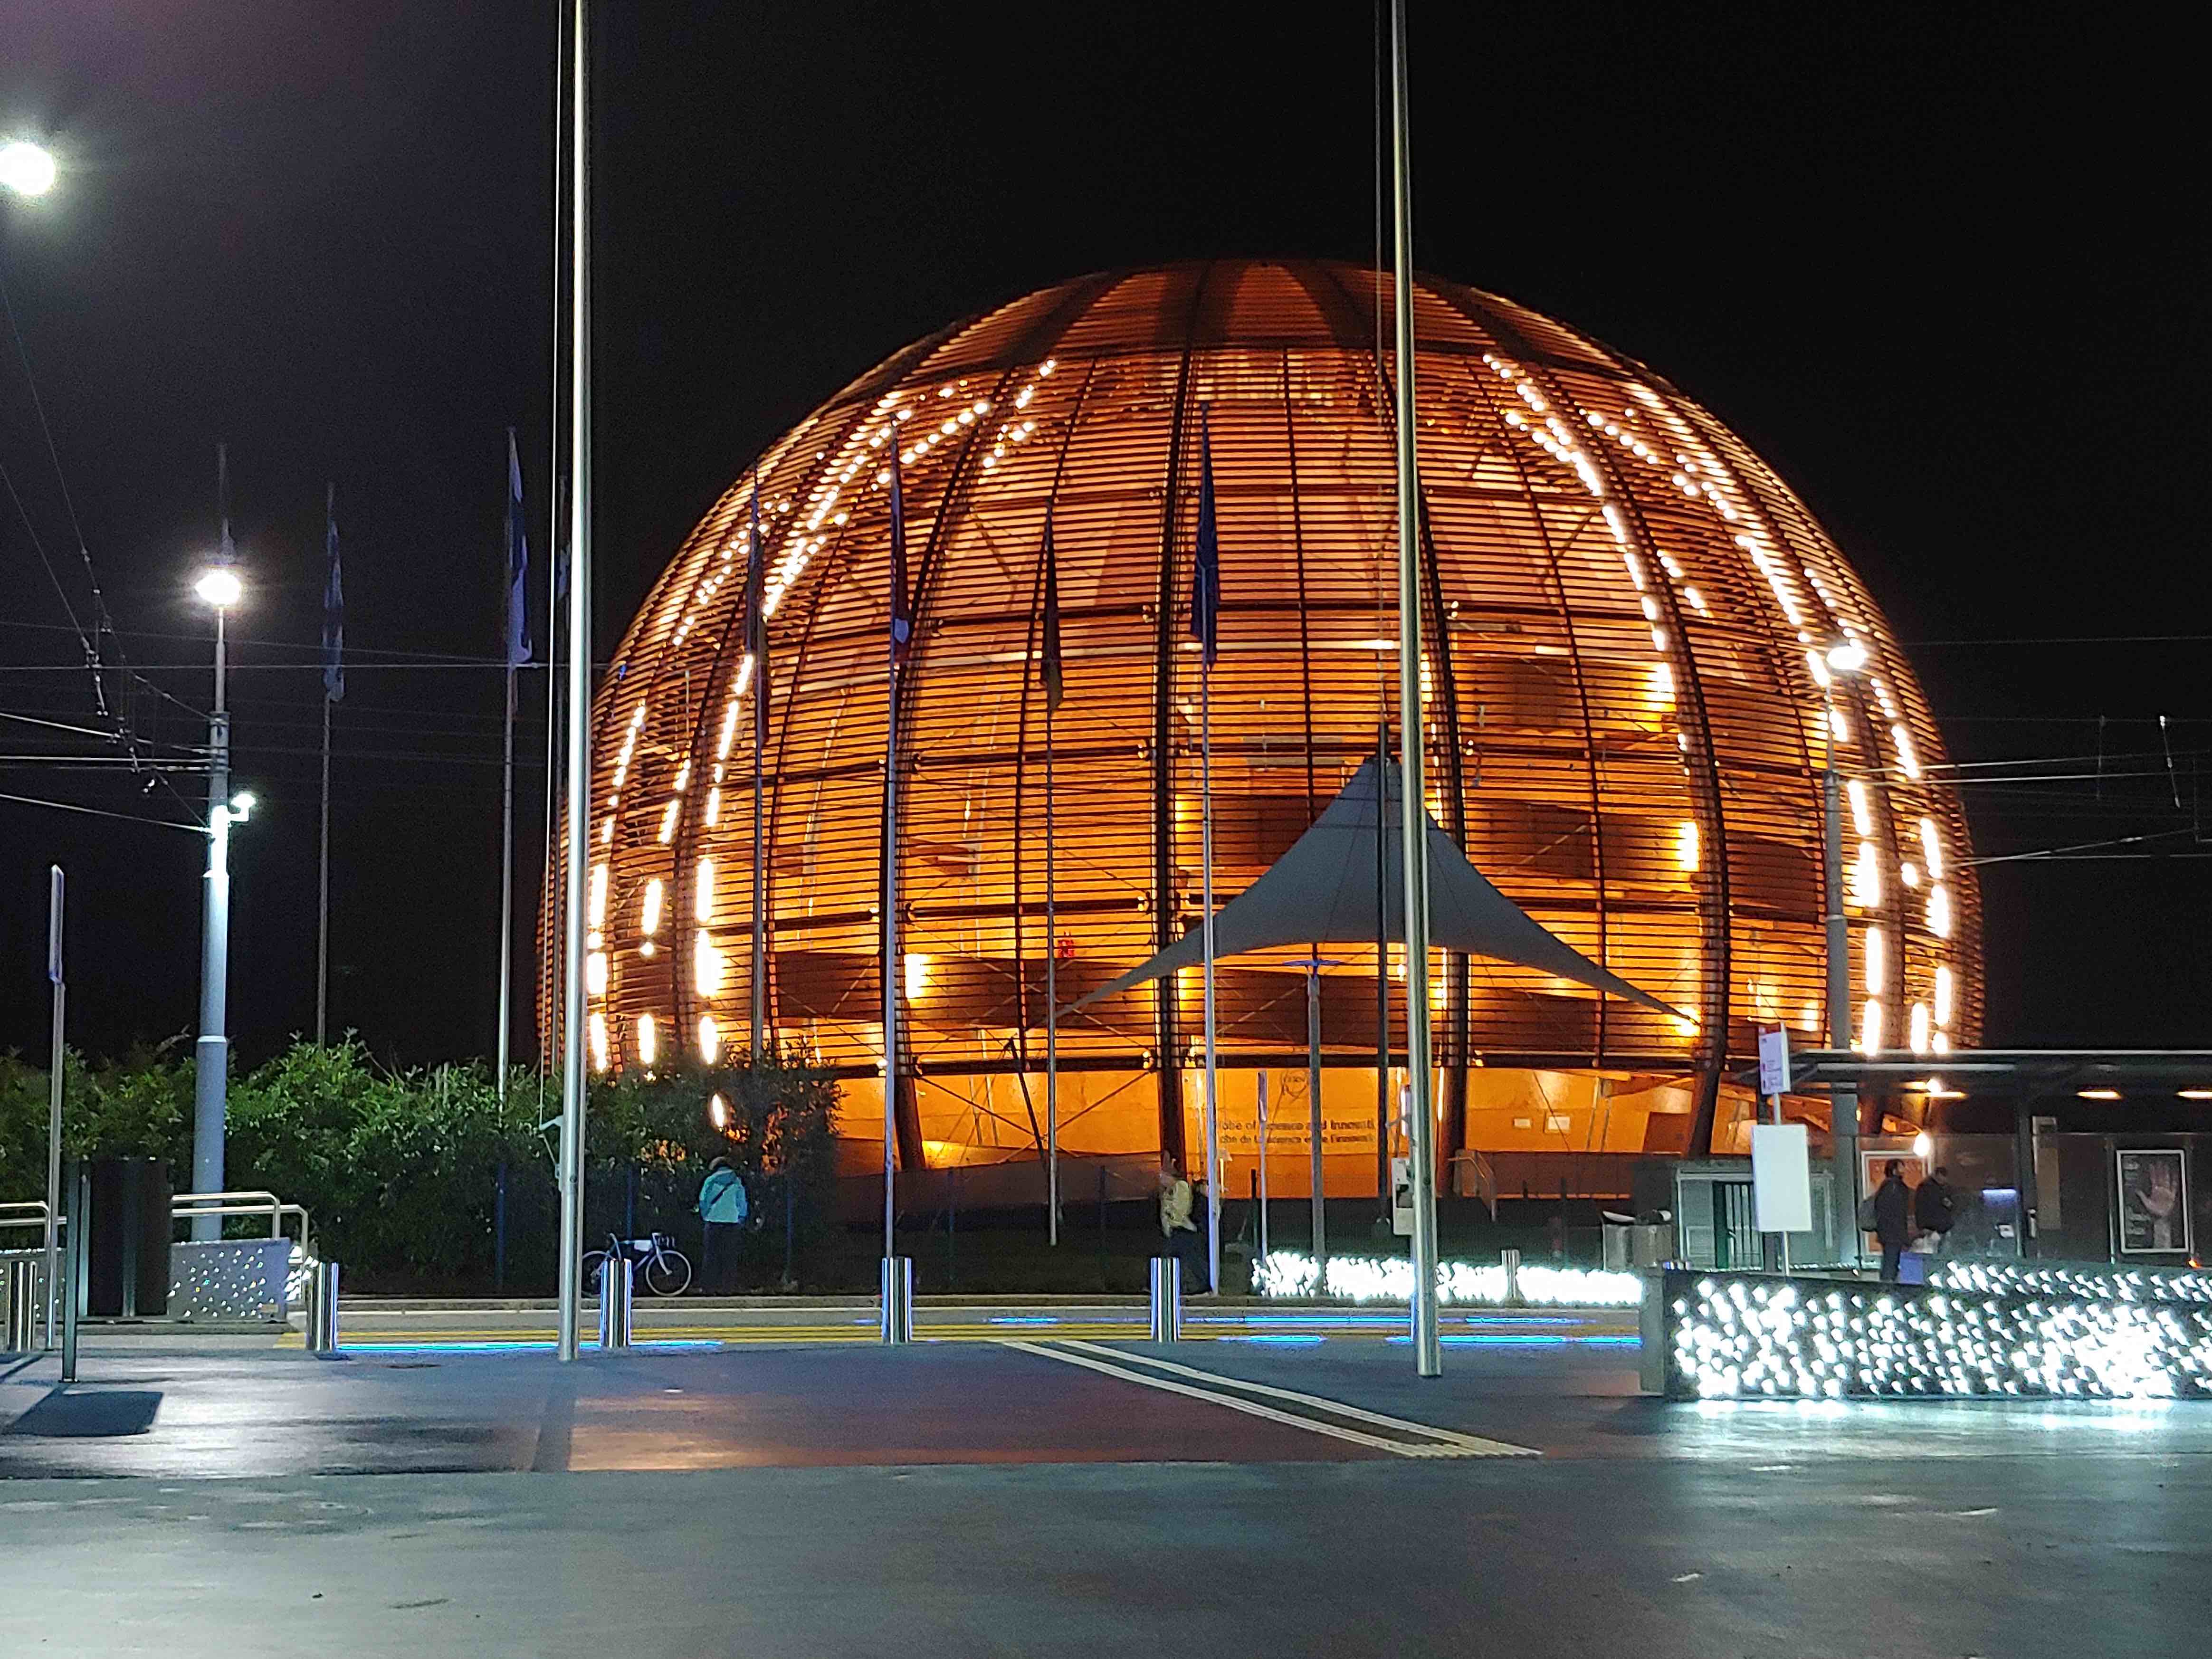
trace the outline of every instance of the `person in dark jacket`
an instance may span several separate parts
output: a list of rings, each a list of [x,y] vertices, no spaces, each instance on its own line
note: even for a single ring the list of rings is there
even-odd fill
[[[1930,1237],[1924,1247],[1930,1254],[1942,1254],[1956,1217],[1956,1195],[1948,1179],[1948,1168],[1940,1165],[1914,1192],[1913,1220],[1921,1232]]]
[[[1886,1163],[1883,1180],[1873,1195],[1875,1229],[1881,1251],[1881,1281],[1893,1284],[1899,1279],[1901,1257],[1911,1236],[1911,1188],[1904,1181],[1900,1160],[1892,1158]]]

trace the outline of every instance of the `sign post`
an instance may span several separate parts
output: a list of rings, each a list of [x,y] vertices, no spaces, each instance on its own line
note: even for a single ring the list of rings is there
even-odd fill
[[[1811,1230],[1808,1144],[1805,1126],[1783,1124],[1781,1098],[1791,1087],[1790,1043],[1786,1027],[1759,1032],[1759,1089],[1769,1103],[1770,1123],[1753,1126],[1752,1133],[1755,1211],[1759,1231],[1777,1237],[1777,1245],[1768,1247],[1770,1268],[1778,1255],[1782,1272],[1790,1272],[1788,1234]]]

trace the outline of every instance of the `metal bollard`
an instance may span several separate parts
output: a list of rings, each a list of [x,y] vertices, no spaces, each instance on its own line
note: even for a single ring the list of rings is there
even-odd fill
[[[1150,1340],[1155,1343],[1171,1343],[1180,1341],[1182,1320],[1181,1264],[1177,1257],[1152,1257],[1150,1286]]]
[[[0,1294],[5,1297],[4,1349],[13,1352],[29,1352],[36,1347],[40,1300],[39,1265],[31,1260],[21,1259],[7,1262],[4,1280],[0,1280]]]
[[[339,1264],[334,1261],[318,1261],[309,1266],[307,1286],[304,1341],[307,1352],[331,1357],[339,1353],[338,1321]]]
[[[611,1254],[602,1265],[600,1276],[599,1343],[602,1352],[628,1352],[632,1343],[632,1304],[635,1263],[626,1255],[618,1257]]]
[[[880,1340],[888,1344],[902,1344],[913,1341],[913,1260],[908,1256],[885,1257],[881,1263],[881,1307]]]
[[[1500,1257],[1505,1277],[1504,1301],[1507,1305],[1521,1305],[1522,1298],[1519,1276],[1522,1253],[1517,1249],[1503,1249]]]

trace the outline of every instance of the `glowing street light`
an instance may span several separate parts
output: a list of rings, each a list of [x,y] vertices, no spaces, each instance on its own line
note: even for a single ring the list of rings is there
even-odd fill
[[[56,164],[52,154],[36,143],[20,140],[0,145],[0,186],[27,198],[45,195],[52,187],[56,178]]]
[[[219,614],[238,605],[242,600],[243,590],[242,582],[234,570],[228,566],[220,565],[209,568],[196,581],[193,591],[202,601],[216,610]]]

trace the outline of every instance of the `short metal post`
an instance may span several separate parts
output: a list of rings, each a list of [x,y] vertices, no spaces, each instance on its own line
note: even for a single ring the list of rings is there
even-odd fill
[[[62,1300],[64,1316],[61,1346],[60,1380],[65,1383],[76,1382],[77,1376],[79,1322],[84,1308],[88,1265],[88,1170],[81,1160],[76,1162],[68,1179],[69,1197],[66,1238],[67,1277]]]
[[[599,1341],[601,1352],[627,1352],[632,1345],[632,1302],[635,1264],[627,1255],[618,1255],[611,1251],[603,1262],[600,1272]]]
[[[4,1280],[0,1280],[0,1292],[5,1295],[4,1347],[7,1352],[19,1353],[31,1352],[38,1346],[38,1335],[40,1293],[38,1264],[30,1259],[19,1259],[7,1262]]]
[[[1504,1270],[1505,1282],[1504,1300],[1507,1305],[1520,1305],[1522,1299],[1519,1275],[1522,1254],[1518,1249],[1503,1249],[1500,1254],[1501,1264]]]
[[[307,1285],[305,1345],[308,1352],[329,1357],[339,1353],[338,1322],[339,1264],[332,1261],[311,1263]]]
[[[882,1261],[880,1288],[881,1304],[880,1340],[887,1344],[905,1344],[913,1340],[913,1259],[906,1256],[891,1256]]]
[[[1181,1262],[1174,1256],[1157,1256],[1151,1259],[1150,1299],[1150,1340],[1158,1344],[1180,1341],[1182,1320]]]

